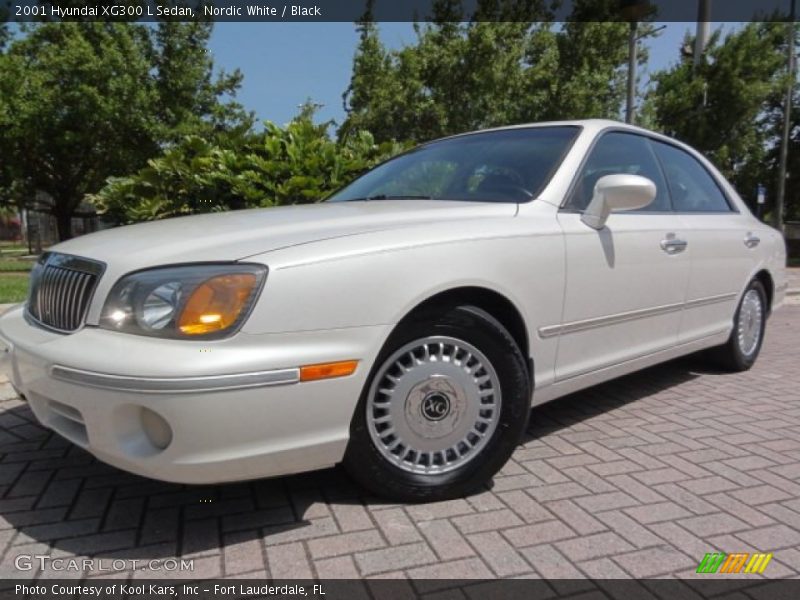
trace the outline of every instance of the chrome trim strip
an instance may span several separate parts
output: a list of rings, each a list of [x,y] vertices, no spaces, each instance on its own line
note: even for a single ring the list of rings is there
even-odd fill
[[[600,317],[593,318],[557,325],[543,327],[538,330],[540,338],[545,339],[561,335],[583,331],[616,324],[648,317],[658,316],[682,310],[686,308],[693,308],[722,302],[734,299],[738,296],[735,292],[695,300],[687,302],[664,305],[646,309],[642,309]]]
[[[722,302],[738,298],[738,293],[730,293],[694,300],[686,303],[685,308],[693,308]]]
[[[50,370],[51,377],[74,384],[127,392],[163,393],[191,393],[196,392],[232,390],[268,386],[293,384],[300,381],[300,368],[294,368],[224,375],[171,378],[159,378],[124,376],[91,372],[58,365],[53,365]]]

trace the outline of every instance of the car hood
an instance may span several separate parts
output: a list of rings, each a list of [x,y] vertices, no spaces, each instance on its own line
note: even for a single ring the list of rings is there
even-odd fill
[[[433,200],[378,200],[374,201],[326,203],[215,213],[168,219],[106,230],[72,239],[52,247],[54,251],[93,258],[127,271],[150,266],[186,262],[238,260],[274,250],[328,239],[430,223],[439,223],[446,227],[459,220],[516,215],[518,205],[507,203],[482,203]]]

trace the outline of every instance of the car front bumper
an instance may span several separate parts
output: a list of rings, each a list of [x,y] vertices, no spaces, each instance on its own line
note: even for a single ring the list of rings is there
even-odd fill
[[[38,421],[111,465],[151,478],[184,483],[210,483],[245,480],[305,471],[334,465],[342,459],[348,439],[350,422],[370,367],[388,330],[386,326],[264,335],[239,334],[229,339],[211,342],[164,340],[113,332],[87,327],[68,336],[49,332],[28,323],[20,306],[0,316],[0,368],[27,400]],[[299,366],[350,359],[360,360],[355,372],[350,376],[300,383]]]

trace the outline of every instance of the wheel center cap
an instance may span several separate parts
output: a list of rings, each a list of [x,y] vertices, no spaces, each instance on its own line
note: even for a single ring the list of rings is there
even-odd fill
[[[465,427],[467,422],[462,422],[467,408],[467,400],[464,390],[451,378],[445,375],[435,374],[428,377],[411,388],[406,397],[403,409],[405,414],[405,423],[412,432],[420,438],[428,440],[434,440],[451,435],[461,427]]]
[[[420,410],[424,418],[430,421],[439,421],[445,418],[450,412],[451,407],[449,398],[444,393],[438,392],[432,392],[425,397],[420,405]]]

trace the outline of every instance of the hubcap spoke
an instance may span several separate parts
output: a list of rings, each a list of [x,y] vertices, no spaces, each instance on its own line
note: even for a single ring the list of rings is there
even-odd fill
[[[761,297],[755,289],[749,289],[745,295],[742,301],[739,312],[738,321],[736,325],[738,344],[741,351],[747,357],[751,356],[757,349],[760,341],[763,317],[763,306]]]
[[[433,474],[453,470],[474,459],[489,441],[497,428],[501,404],[501,392],[499,379],[492,365],[480,351],[469,343],[450,337],[435,336],[417,340],[399,349],[381,367],[372,383],[367,404],[367,424],[372,441],[384,457],[403,470],[414,473]]]

